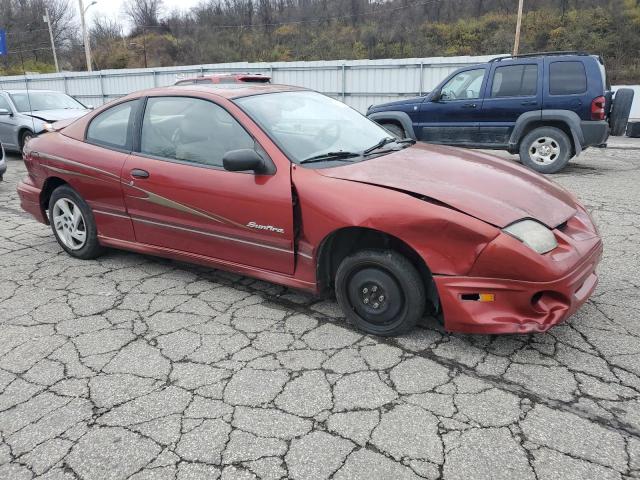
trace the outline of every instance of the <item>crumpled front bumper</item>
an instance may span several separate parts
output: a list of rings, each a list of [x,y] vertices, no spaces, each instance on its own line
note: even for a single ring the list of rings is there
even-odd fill
[[[602,244],[599,240],[590,253],[570,272],[557,280],[548,282],[538,282],[459,276],[434,276],[445,320],[445,329],[452,332],[486,334],[520,334],[544,332],[565,320],[586,302],[595,289],[598,280],[596,269],[602,255]],[[479,292],[493,294],[494,301],[479,301],[462,299]]]

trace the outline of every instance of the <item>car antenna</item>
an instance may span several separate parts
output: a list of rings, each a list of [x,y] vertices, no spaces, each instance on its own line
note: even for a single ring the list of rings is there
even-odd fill
[[[19,50],[20,57],[25,83],[25,87],[27,94],[27,99],[29,107],[31,121],[33,134],[35,135],[36,131],[35,124],[35,120],[33,116],[33,112],[30,97],[29,87],[26,70],[24,62],[23,51]]]

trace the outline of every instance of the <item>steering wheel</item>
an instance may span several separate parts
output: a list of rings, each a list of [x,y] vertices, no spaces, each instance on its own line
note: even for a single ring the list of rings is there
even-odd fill
[[[341,131],[341,127],[339,123],[335,122],[322,128],[317,132],[317,136],[325,143],[328,145],[333,145],[340,136]]]
[[[453,100],[457,99],[457,96],[453,90],[451,90],[446,92],[446,96],[444,98],[448,100]]]

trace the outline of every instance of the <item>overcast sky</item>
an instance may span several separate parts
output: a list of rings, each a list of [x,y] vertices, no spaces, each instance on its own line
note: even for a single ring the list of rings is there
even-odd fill
[[[87,23],[90,27],[95,16],[106,16],[110,18],[114,18],[124,23],[127,19],[122,12],[122,6],[125,0],[98,0],[96,4],[90,7],[87,11]],[[175,9],[185,11],[200,3],[203,0],[163,0],[164,7],[163,12],[165,14]],[[71,4],[78,8],[78,0],[72,0]],[[82,0],[85,6],[90,4],[92,0]],[[125,30],[129,30],[129,26],[127,23]]]

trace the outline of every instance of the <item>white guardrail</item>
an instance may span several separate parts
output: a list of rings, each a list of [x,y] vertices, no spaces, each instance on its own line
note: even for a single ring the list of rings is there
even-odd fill
[[[363,113],[370,105],[423,94],[431,90],[447,75],[460,67],[485,62],[495,56],[461,56],[405,59],[317,61],[293,62],[251,63],[244,62],[188,66],[139,69],[105,70],[92,72],[65,72],[54,74],[40,74],[0,77],[0,89],[25,89],[44,89],[62,91],[89,105],[97,106],[134,91],[149,88],[170,85],[180,79],[209,73],[240,72],[259,73],[272,76],[272,82],[301,86],[319,91],[341,100]]]

